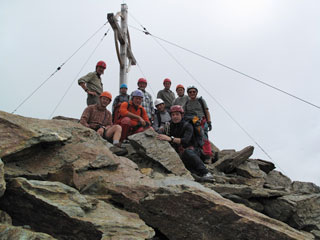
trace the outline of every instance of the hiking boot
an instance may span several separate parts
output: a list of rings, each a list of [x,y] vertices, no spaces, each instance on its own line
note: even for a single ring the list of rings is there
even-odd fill
[[[110,146],[110,151],[112,151],[115,155],[119,156],[123,156],[127,154],[128,152],[126,148],[116,147],[118,146],[112,146],[111,148]]]
[[[209,172],[207,173],[202,176],[201,175],[202,179],[207,180],[212,180],[213,179],[213,175]]]

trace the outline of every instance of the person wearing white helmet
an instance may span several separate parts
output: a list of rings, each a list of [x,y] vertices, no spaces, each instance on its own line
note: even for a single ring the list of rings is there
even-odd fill
[[[156,108],[154,121],[152,126],[156,132],[160,133],[164,133],[164,129],[165,125],[169,123],[171,119],[170,115],[166,109],[165,106],[164,101],[161,99],[159,98],[155,100],[154,104]]]

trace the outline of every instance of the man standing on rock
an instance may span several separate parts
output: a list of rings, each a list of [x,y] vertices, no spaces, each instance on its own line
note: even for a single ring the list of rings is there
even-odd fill
[[[121,156],[126,154],[127,150],[119,147],[121,146],[120,139],[122,131],[121,126],[112,124],[112,117],[111,112],[106,109],[112,100],[112,94],[106,91],[101,93],[98,104],[88,106],[84,111],[79,122],[83,125],[96,131],[100,136],[109,141],[113,141],[113,147],[109,149],[117,155]]]
[[[127,139],[128,136],[137,133],[142,132],[151,126],[146,110],[141,105],[143,97],[144,96],[142,91],[140,90],[136,90],[131,94],[132,100],[128,102],[123,102],[120,106],[120,113],[121,117],[119,120],[119,124],[121,125],[122,129],[122,133],[120,141],[122,142],[123,140]]]
[[[142,93],[142,100],[141,104],[142,106],[145,110],[148,116],[150,122],[153,121],[154,117],[154,109],[152,97],[150,93],[149,93],[145,90],[147,86],[147,80],[144,78],[140,78],[137,83],[138,87],[138,91],[139,89]],[[131,94],[131,98],[132,97],[134,96],[132,94],[135,92],[134,90]]]
[[[183,116],[184,112],[183,108],[179,105],[175,105],[170,108],[171,119],[169,133],[166,135],[164,134],[160,134],[156,137],[160,140],[164,141],[168,141],[180,156],[184,164],[188,170],[196,175],[205,179],[212,179],[213,177],[211,173],[207,169],[203,162],[200,158],[200,149],[196,147],[193,132],[193,128],[191,124],[183,120]]]
[[[183,85],[181,84],[180,84],[176,86],[176,90],[178,97],[173,101],[172,105],[179,105],[183,107],[184,107],[185,104],[188,100],[188,96],[183,93],[185,93],[185,89]]]
[[[78,80],[78,84],[82,87],[85,92],[87,92],[87,106],[97,104],[99,103],[99,97],[100,95],[103,91],[103,85],[101,80],[101,76],[106,68],[106,63],[103,61],[99,61],[96,65],[96,70],[97,71],[88,73],[87,75],[82,77]]]
[[[208,138],[208,131],[212,130],[211,120],[211,116],[207,105],[205,100],[201,97],[197,98],[198,90],[195,86],[191,86],[187,88],[187,91],[189,99],[188,100],[183,107],[185,112],[185,118],[187,119],[191,119],[195,116],[196,116],[200,119],[201,123],[201,129],[202,127],[204,133],[203,137],[203,141],[204,143],[202,148],[203,152],[203,158],[206,162],[210,162],[212,160],[210,160],[213,156],[212,150],[210,142]]]
[[[171,106],[172,106],[172,102],[174,101],[175,97],[174,93],[170,90],[171,84],[171,80],[167,78],[163,80],[164,89],[159,91],[157,95],[157,98],[159,98],[163,100],[165,104],[165,108],[169,111]]]

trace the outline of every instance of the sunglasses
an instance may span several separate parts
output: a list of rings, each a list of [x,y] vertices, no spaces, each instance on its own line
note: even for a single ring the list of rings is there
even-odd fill
[[[196,93],[196,91],[189,91],[188,93],[190,94],[191,93]]]

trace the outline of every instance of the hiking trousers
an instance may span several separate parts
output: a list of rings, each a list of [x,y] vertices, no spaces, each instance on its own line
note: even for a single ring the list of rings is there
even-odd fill
[[[209,172],[198,154],[196,149],[188,149],[188,148],[184,150],[181,156],[181,158],[185,166],[190,172],[194,173],[199,176],[202,176]]]

